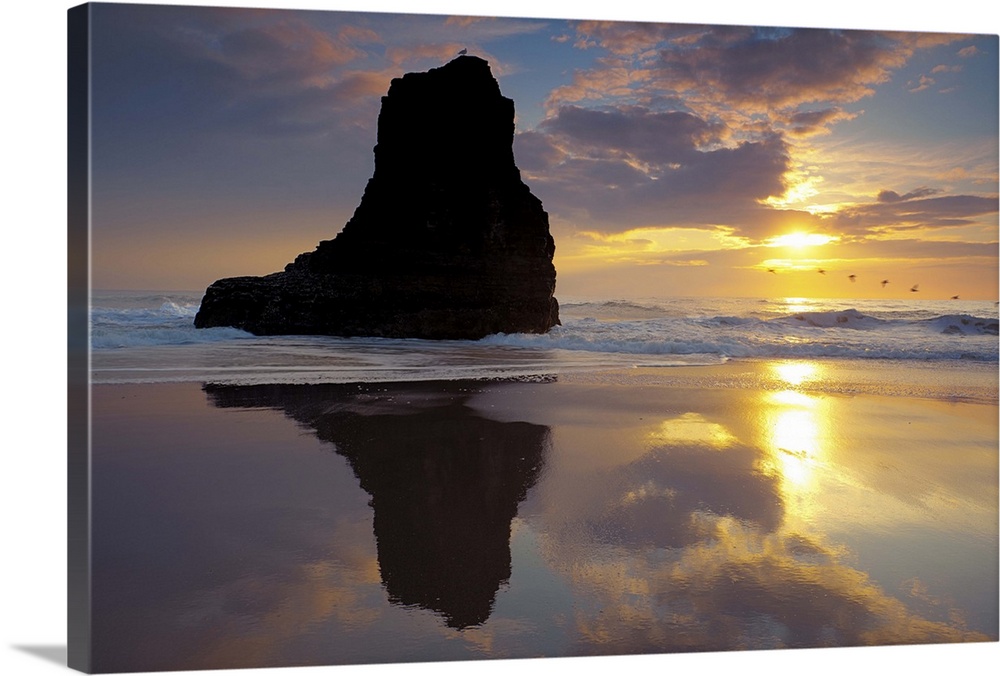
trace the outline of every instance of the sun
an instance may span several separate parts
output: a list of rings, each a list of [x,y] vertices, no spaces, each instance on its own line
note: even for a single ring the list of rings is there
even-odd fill
[[[820,245],[828,243],[838,238],[832,236],[816,233],[793,232],[788,234],[773,237],[766,241],[766,246],[777,247],[786,247],[801,248]]]

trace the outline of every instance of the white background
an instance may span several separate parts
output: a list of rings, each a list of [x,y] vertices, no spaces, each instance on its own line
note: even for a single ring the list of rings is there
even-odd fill
[[[0,442],[0,526],[0,674],[29,675],[63,673],[66,638],[66,362],[65,305],[66,265],[65,76],[66,10],[77,3],[48,0],[14,0],[0,17],[3,133],[0,148],[2,227],[0,234],[2,289]],[[953,0],[933,6],[863,0],[839,0],[822,4],[768,0],[655,3],[650,0],[578,1],[557,0],[399,1],[315,0],[206,1],[181,3],[169,0],[158,3],[299,8],[600,19],[998,33],[997,9],[977,0]],[[934,646],[599,658],[261,670],[224,670],[209,673],[278,675],[499,674],[514,670],[527,675],[569,669],[586,674],[628,670],[636,674],[796,671],[812,674],[871,673],[926,674],[956,671],[979,673],[1000,663],[1000,643],[965,646]]]

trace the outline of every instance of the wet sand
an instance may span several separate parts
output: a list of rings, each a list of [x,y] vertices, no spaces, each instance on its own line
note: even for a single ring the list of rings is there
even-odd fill
[[[995,375],[980,371],[829,362],[738,362],[715,367],[646,369],[568,376],[535,382],[435,382],[414,384],[213,386],[196,383],[93,386],[95,667],[104,670],[185,669],[982,641],[997,641],[997,415]]]

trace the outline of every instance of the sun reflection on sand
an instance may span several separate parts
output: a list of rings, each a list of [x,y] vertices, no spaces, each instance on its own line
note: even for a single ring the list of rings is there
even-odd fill
[[[813,411],[784,409],[774,413],[770,426],[771,442],[769,447],[770,455],[770,467],[779,473],[784,482],[789,483],[801,488],[811,483],[814,465],[822,450],[819,444],[819,427]]]
[[[804,383],[820,379],[822,375],[822,369],[816,362],[800,361],[790,361],[788,362],[775,362],[771,367],[776,377],[783,382],[793,386],[798,386]]]
[[[760,445],[766,454],[761,463],[762,471],[777,478],[781,495],[786,508],[786,520],[801,524],[813,521],[819,508],[820,473],[830,471],[827,445],[831,437],[829,404],[822,398],[796,389],[822,377],[822,368],[814,362],[795,361],[773,363],[770,370],[786,388],[778,391],[761,393],[760,418]]]

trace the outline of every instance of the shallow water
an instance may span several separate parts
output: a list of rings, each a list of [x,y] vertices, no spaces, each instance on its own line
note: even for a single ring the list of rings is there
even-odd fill
[[[235,667],[997,640],[997,409],[995,403],[853,394],[809,387],[808,373],[774,361],[744,373],[727,365],[700,381],[665,383],[655,371],[530,383],[469,381],[356,385],[204,385],[197,383],[94,386],[94,657],[98,670],[127,670]]]

